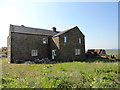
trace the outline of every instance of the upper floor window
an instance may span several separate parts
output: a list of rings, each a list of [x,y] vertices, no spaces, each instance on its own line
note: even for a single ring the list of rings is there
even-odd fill
[[[31,56],[38,56],[38,51],[36,50],[32,50],[31,52]]]
[[[80,55],[80,49],[75,49],[75,55]]]
[[[43,38],[43,44],[48,44],[48,38]]]
[[[79,42],[81,45],[82,41],[81,43],[81,38],[79,38]]]
[[[67,41],[67,37],[65,35],[64,37],[64,43],[68,42]]]

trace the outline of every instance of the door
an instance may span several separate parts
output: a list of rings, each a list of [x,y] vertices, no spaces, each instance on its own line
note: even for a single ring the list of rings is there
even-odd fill
[[[56,50],[54,50],[56,49],[52,50],[52,59],[55,59],[56,54]]]

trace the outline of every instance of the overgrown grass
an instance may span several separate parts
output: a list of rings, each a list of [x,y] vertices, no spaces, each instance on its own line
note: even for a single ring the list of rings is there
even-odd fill
[[[105,63],[101,62],[91,62],[93,63],[85,62],[72,62],[53,64],[30,64],[32,65],[24,64],[9,64],[7,63],[7,59],[3,58],[5,59],[0,59],[0,61],[3,61],[2,68],[3,68],[2,79],[2,88],[118,88],[119,84],[118,73],[120,73],[120,71],[118,71],[118,63],[116,62],[109,62]]]

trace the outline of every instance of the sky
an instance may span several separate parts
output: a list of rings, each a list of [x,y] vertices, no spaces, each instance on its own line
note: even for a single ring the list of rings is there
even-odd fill
[[[95,48],[95,49],[99,48],[106,49],[111,49],[118,48],[118,2],[41,2],[34,0],[29,0],[31,1],[25,0],[1,0],[0,3],[0,47],[5,46],[7,46],[7,37],[9,34],[9,26],[10,24],[17,25],[24,25],[28,27],[40,28],[47,29],[52,29],[52,27],[56,27],[58,31],[62,31],[73,27],[76,26],[78,26],[85,36],[85,45],[86,49],[91,49]]]

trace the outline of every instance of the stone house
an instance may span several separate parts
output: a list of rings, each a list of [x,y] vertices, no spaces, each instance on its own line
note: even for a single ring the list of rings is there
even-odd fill
[[[23,25],[22,26],[14,25],[10,25],[9,34],[8,38],[7,39],[8,54],[8,58],[11,63],[15,63],[15,60],[34,60],[40,58],[38,59],[47,58],[57,61],[67,61],[80,60],[85,58],[85,37],[78,27],[76,26],[67,30],[60,32],[56,31],[56,28],[54,27],[53,26],[53,30],[40,29],[36,28],[27,27]]]

